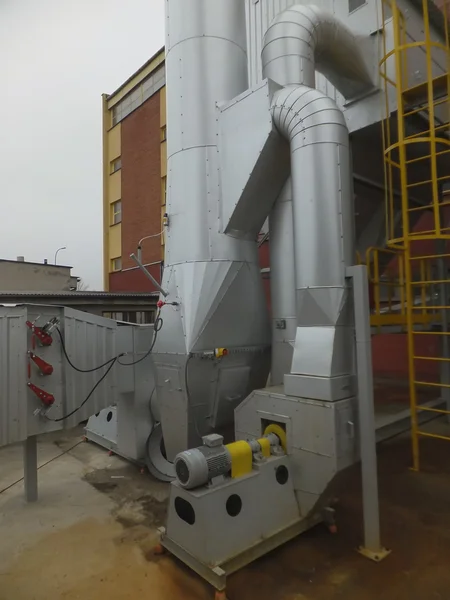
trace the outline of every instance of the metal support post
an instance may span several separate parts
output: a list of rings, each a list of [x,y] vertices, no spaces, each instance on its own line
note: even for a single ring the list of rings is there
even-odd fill
[[[37,452],[37,436],[30,436],[23,443],[24,480],[25,498],[27,502],[36,502],[38,498],[38,485]]]
[[[377,466],[374,414],[373,382],[369,301],[367,270],[365,264],[347,268],[347,276],[353,279],[353,292],[356,342],[357,388],[358,406],[360,451],[362,475],[362,488],[364,531],[364,545],[359,548],[359,552],[366,557],[379,562],[391,552],[383,547],[380,541],[380,529]]]
[[[153,284],[157,289],[164,297],[168,297],[168,292],[161,287],[161,286],[145,267],[140,260],[134,253],[129,256],[135,261],[139,268],[145,275]]]

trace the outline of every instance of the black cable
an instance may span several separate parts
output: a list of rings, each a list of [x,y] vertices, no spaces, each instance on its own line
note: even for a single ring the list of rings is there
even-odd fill
[[[102,365],[95,368],[85,370],[77,368],[71,361],[66,351],[63,337],[61,331],[57,328],[64,354],[68,362],[73,369],[79,372],[88,373],[96,371],[108,365],[108,368],[102,376],[96,383],[82,403],[75,409],[68,414],[57,419],[52,419],[48,417],[46,418],[53,422],[60,422],[69,418],[81,409],[89,400],[97,388],[107,376],[115,364],[116,362],[122,366],[133,366],[143,361],[149,356],[153,349],[156,342],[158,333],[161,329],[163,325],[163,320],[158,314],[154,326],[154,334],[151,346],[144,356],[134,362],[128,363],[124,363],[120,362],[120,358],[127,355],[123,353],[111,359]]]
[[[145,355],[135,361],[128,363],[124,363],[119,360],[124,354],[117,356],[118,364],[125,367],[133,366],[138,364],[146,359],[151,353],[155,345],[157,338],[158,333],[162,327],[164,322],[162,318],[158,316],[155,321],[154,326],[154,334],[153,339],[151,345],[149,349],[145,354]]]
[[[72,362],[68,355],[65,345],[64,339],[62,334],[59,328],[55,328],[60,338],[61,343],[64,355],[70,366],[76,371],[82,373],[89,373],[94,372],[104,367],[117,360],[121,355],[112,358],[107,361],[101,365],[94,368],[88,369],[82,369],[75,366]]]
[[[109,373],[118,359],[116,356],[111,363],[108,368],[102,376],[96,383],[80,406],[79,406],[68,414],[64,416],[57,419],[52,419],[48,417],[46,418],[53,422],[60,422],[65,420],[69,418],[81,409],[87,402],[91,397],[97,388],[99,386]]]
[[[81,439],[80,441],[73,445],[73,446],[54,457],[43,464],[37,467],[37,471],[38,470],[46,466],[55,460],[59,458],[68,453],[79,445],[85,442]],[[0,490],[0,494],[4,493],[5,492],[24,480],[24,476],[23,476],[6,487]]]
[[[187,397],[188,405],[190,404],[190,397],[188,381],[188,369],[189,361],[191,360],[192,356],[193,355],[189,354],[185,364],[184,374],[185,384],[185,389]]]

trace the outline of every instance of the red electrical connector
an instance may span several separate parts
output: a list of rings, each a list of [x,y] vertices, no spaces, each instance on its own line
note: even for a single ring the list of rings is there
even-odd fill
[[[27,383],[28,386],[35,394],[41,401],[45,406],[49,407],[53,405],[55,401],[55,399],[53,395],[43,390],[37,386],[30,382]]]
[[[157,307],[160,309],[165,306],[167,305],[174,306],[179,306],[179,303],[177,302],[166,302],[162,300],[159,300],[157,303]]]
[[[43,347],[44,346],[49,346],[52,344],[53,340],[52,336],[46,333],[42,330],[42,328],[35,326],[32,322],[28,321],[26,321],[26,325],[30,328],[33,333],[37,338]]]
[[[52,374],[54,369],[53,370],[53,366],[48,363],[41,358],[36,355],[32,352],[29,352],[30,359],[36,364],[40,371],[42,375],[46,375],[47,376]]]

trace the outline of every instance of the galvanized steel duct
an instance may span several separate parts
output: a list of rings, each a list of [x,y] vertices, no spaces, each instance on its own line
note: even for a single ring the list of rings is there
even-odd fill
[[[362,54],[358,38],[341,22],[331,13],[313,5],[296,5],[279,14],[271,24],[264,37],[262,53],[262,63],[264,76],[284,85],[303,84],[315,88],[315,70],[321,72],[342,94],[347,100],[355,97],[373,88],[373,83]]]
[[[320,70],[347,99],[371,90],[373,85],[355,36],[331,14],[315,6],[294,6],[277,16],[265,35],[262,53],[263,74],[286,88],[275,94],[272,105],[272,116],[276,128],[290,142],[293,207],[293,227],[288,224],[290,210],[280,211],[278,204],[272,214],[271,223],[275,231],[293,231],[295,260],[295,293],[297,328],[291,373],[299,377],[297,381],[289,380],[290,393],[331,400],[350,395],[349,383],[352,367],[352,335],[345,270],[354,260],[354,225],[349,138],[344,116],[333,100],[315,89],[315,71]],[[286,278],[284,305],[291,305],[294,291]],[[322,379],[336,378],[337,386],[323,385]]]
[[[289,177],[269,216],[270,247],[270,275],[271,297],[272,327],[271,385],[279,385],[283,383],[285,373],[289,372],[292,363],[293,345],[295,340],[297,321],[296,315],[294,241],[293,220],[292,182]]]
[[[303,86],[289,86],[275,94],[272,104],[272,118],[277,129],[290,143],[294,212],[296,290],[301,290],[313,287],[339,287],[345,284],[345,267],[353,264],[354,246],[352,221],[353,217],[350,186],[349,138],[344,116],[333,100],[314,88]]]

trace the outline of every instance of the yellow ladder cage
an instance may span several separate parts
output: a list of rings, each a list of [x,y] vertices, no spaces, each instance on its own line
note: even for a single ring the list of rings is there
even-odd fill
[[[404,268],[406,327],[408,344],[413,464],[415,470],[419,470],[419,437],[426,436],[450,440],[450,436],[438,435],[419,429],[418,414],[422,411],[431,411],[450,416],[450,172],[450,53],[448,20],[444,17],[445,40],[439,39],[431,29],[429,0],[423,0],[424,40],[412,42],[407,30],[407,20],[397,5],[396,0],[382,0],[383,16],[383,57],[380,63],[380,74],[384,86],[386,111],[383,123],[383,135],[386,199],[387,244],[390,249],[404,255]],[[423,405],[433,389],[442,401],[438,408],[430,408]],[[394,191],[398,187],[401,191],[401,201],[396,200]],[[450,0],[444,0],[443,10],[448,14]],[[391,114],[391,105],[394,100],[398,110]],[[396,219],[396,214],[401,211],[401,220]]]

